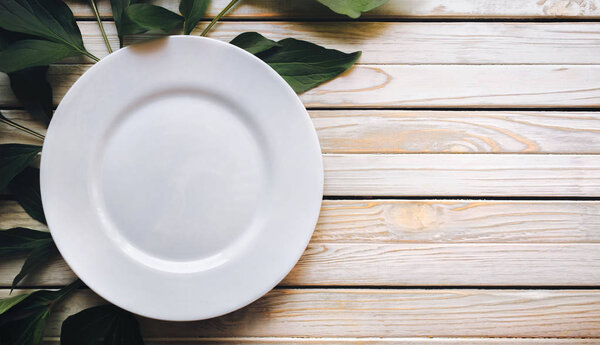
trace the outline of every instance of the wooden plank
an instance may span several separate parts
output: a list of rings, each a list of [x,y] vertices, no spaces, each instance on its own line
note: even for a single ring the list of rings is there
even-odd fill
[[[43,141],[24,132],[2,123],[0,126],[0,144],[14,143],[18,143],[36,145],[42,145]],[[35,120],[29,113],[23,110],[1,110],[2,115],[13,121],[37,132],[44,135],[46,132],[46,126],[40,121]]]
[[[276,289],[246,308],[219,318],[196,322],[167,322],[145,319],[140,319],[143,335],[150,338],[235,337],[454,337],[538,337],[542,338],[600,337],[600,290],[451,290],[386,290],[342,289]],[[61,322],[65,317],[85,308],[103,302],[88,290],[80,290],[58,307],[48,320],[46,336],[58,336]],[[4,296],[8,295],[8,290],[2,290]]]
[[[600,243],[600,201],[567,201],[463,200],[323,200],[320,217],[311,241],[312,244],[389,244],[412,243],[522,243],[536,244],[543,243]],[[0,229],[22,226],[34,229],[47,230],[45,226],[29,217],[16,201],[0,201]]]
[[[302,95],[301,98],[307,107],[376,107],[380,108],[393,107],[512,107],[593,107],[600,106],[600,65],[414,65],[361,65],[355,67],[338,78]],[[55,104],[59,102],[70,87],[89,66],[85,65],[55,65],[49,70],[49,80],[53,87]],[[3,74],[0,77],[0,106],[19,106],[10,89],[7,76]]]
[[[536,112],[514,111],[378,111],[359,110],[322,111],[309,111],[321,143],[321,148],[324,153],[600,153],[600,112],[566,112],[562,111]],[[40,144],[40,140],[5,125],[0,125],[0,144],[14,142],[34,144]],[[45,126],[33,120],[24,110],[5,110],[1,112],[9,118],[41,133],[45,133]]]
[[[376,111],[344,110],[342,111],[311,111],[310,114],[320,139],[321,146],[323,153],[523,153],[600,153],[600,112],[570,112],[474,111]]]
[[[347,244],[310,244],[305,253],[291,273],[281,282],[280,286],[428,286],[432,287],[447,286],[600,286],[600,245],[594,244],[445,244]],[[20,285],[32,287],[65,285],[74,280],[75,276],[62,259],[56,257],[30,277],[25,278]],[[8,257],[0,263],[0,287],[10,287],[12,280],[19,270],[23,262],[23,257]]]
[[[324,195],[341,196],[521,196],[571,196],[590,197],[600,195],[600,155],[524,155],[464,154],[458,155],[446,154],[430,155],[426,154],[404,155],[342,154],[324,154],[325,183]]]
[[[146,345],[202,345],[206,344],[237,345],[241,344],[248,345],[258,345],[262,344],[277,345],[291,345],[314,344],[337,345],[376,345],[387,344],[414,345],[577,345],[596,345],[600,344],[600,339],[596,338],[477,338],[385,338],[375,337],[369,338],[365,337],[357,338],[305,338],[289,337],[285,338],[279,337],[241,337],[235,338],[231,337],[213,338],[197,338],[183,339],[179,338],[148,339],[144,339]],[[43,343],[46,345],[60,345],[59,338],[49,338]]]
[[[515,1],[491,0],[391,0],[388,3],[373,11],[363,14],[363,18],[384,18],[388,19],[417,17],[448,18],[546,17],[552,18],[561,17],[596,18],[600,16],[600,7],[595,0],[543,0],[539,1],[521,0]],[[240,3],[227,17],[241,19],[341,18],[347,18],[334,14],[326,8],[313,0],[249,0]],[[92,18],[92,13],[86,3],[74,0],[67,0],[68,4],[77,17]],[[207,18],[215,16],[221,9],[225,7],[229,0],[213,0],[207,14]],[[178,2],[169,0],[154,0],[149,2],[166,7],[173,11],[178,11]],[[99,1],[98,6],[102,16],[110,16],[110,6],[108,1]]]
[[[481,23],[448,22],[444,23],[368,22],[360,23],[320,22],[251,22],[223,22],[209,36],[224,41],[229,41],[242,32],[251,31],[260,32],[272,39],[280,39],[291,37],[302,39],[347,52],[362,50],[360,63],[367,64],[597,64],[600,53],[600,23],[595,22],[579,23]],[[103,57],[108,53],[96,22],[80,20],[79,25],[87,48],[96,56]],[[117,48],[119,44],[115,27],[113,22],[105,22],[106,32],[113,47]],[[126,38],[126,44],[148,39],[148,34]],[[93,62],[89,59],[80,58],[65,60],[69,62]],[[198,35],[206,23],[201,23],[192,35]]]
[[[557,201],[449,200],[324,200],[318,224],[311,240],[311,244],[334,243],[338,244],[349,243],[378,244],[407,243],[564,243],[600,243],[600,201]]]
[[[332,286],[361,285],[385,286],[498,285],[563,285],[568,286],[600,284],[600,234],[597,230],[600,223],[600,202],[522,201],[489,201],[359,200],[347,201],[325,200],[318,225],[307,251],[289,276],[282,282],[282,286],[328,285]],[[48,266],[22,281],[25,286],[53,286],[66,284],[76,278],[62,259],[51,260]],[[0,206],[0,229],[18,225],[44,229],[39,223],[28,219],[23,210],[12,201],[1,201]],[[0,286],[9,286],[23,262],[23,257],[10,257],[0,262]]]

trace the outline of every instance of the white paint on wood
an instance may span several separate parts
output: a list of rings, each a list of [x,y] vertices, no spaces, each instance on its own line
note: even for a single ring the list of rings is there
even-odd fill
[[[377,111],[360,110],[321,111],[309,111],[320,140],[322,152],[327,153],[600,153],[600,112],[575,112],[553,111],[544,112],[504,111]],[[0,124],[0,144],[15,142],[31,144],[42,144],[40,140],[6,125]],[[1,112],[9,118],[41,133],[45,134],[45,126],[35,120],[23,110],[5,110]]]
[[[255,31],[277,40],[289,37],[306,40],[328,47],[348,52],[361,50],[362,54],[359,63],[366,64],[597,64],[600,53],[600,23],[479,23],[457,22],[441,23],[437,22],[419,23],[395,22],[363,22],[359,23],[341,22],[223,22],[209,36],[224,41],[229,41],[242,32]],[[79,21],[79,25],[86,46],[95,56],[104,57],[108,53],[96,22],[92,21]],[[119,45],[114,22],[104,22],[111,45],[116,49]],[[126,37],[126,44],[148,39],[148,35]],[[71,58],[64,62],[94,62],[86,58]],[[199,35],[204,22],[191,34]]]
[[[600,285],[600,244],[497,244],[475,243],[429,244],[351,244],[347,243],[320,244],[309,244],[305,253],[291,273],[282,281],[281,286],[430,286],[434,287],[443,286],[592,286]],[[34,274],[24,279],[21,286],[54,286],[67,284],[76,278],[62,259],[56,258]],[[9,257],[0,262],[0,286],[8,287],[24,262],[22,257]]]
[[[311,111],[310,114],[320,139],[322,151],[326,153],[523,153],[600,153],[600,112],[574,112],[472,111],[382,111],[344,110],[342,111]]]
[[[353,68],[336,79],[303,94],[301,98],[306,106],[311,107],[510,107],[591,107],[600,106],[600,65],[574,65],[570,66],[554,65],[417,65],[411,66],[389,65],[361,65]],[[70,87],[89,67],[88,65],[58,65],[50,67],[49,80],[53,87],[55,104],[59,102]],[[6,75],[0,74],[0,106],[17,106],[18,102],[13,95]]]
[[[265,337],[240,337],[236,338],[218,337],[211,337],[207,338],[168,338],[144,339],[146,345],[203,345],[208,344],[231,345],[260,345],[264,344],[275,345],[294,345],[313,344],[336,345],[387,345],[391,344],[410,345],[596,345],[600,344],[600,339],[586,338],[466,338],[386,338],[374,337],[346,338],[347,337],[333,338]],[[46,339],[43,344],[48,345],[59,345],[61,341],[56,337]]]
[[[242,310],[214,319],[196,322],[167,322],[145,319],[141,319],[142,332],[148,338],[237,337],[474,337],[600,337],[600,291],[596,290],[454,290],[450,289],[430,290],[306,289],[277,289]],[[61,322],[64,318],[82,309],[103,302],[90,291],[79,291],[58,307],[48,320],[46,336],[58,336]],[[7,296],[9,291],[3,290],[2,295]],[[168,284],[164,289],[168,294]]]
[[[404,201],[395,200],[353,201],[325,200],[321,216],[311,243],[298,264],[281,285],[288,286],[317,285],[321,286],[374,285],[398,286],[487,285],[600,285],[600,248],[598,226],[600,222],[599,202],[524,201]],[[75,278],[65,263],[58,258],[22,282],[27,286],[53,286],[67,284]],[[8,224],[44,228],[34,221],[28,220],[24,212],[15,202],[3,201],[0,205],[0,228],[9,228]],[[9,286],[23,263],[23,257],[10,257],[0,262],[0,286]]]
[[[325,182],[325,195],[350,196],[354,195],[373,196],[568,196],[600,196],[600,155],[545,155],[443,154],[432,155],[426,154],[403,155],[347,154],[324,154]]]
[[[367,244],[416,243],[579,243],[600,243],[600,201],[562,201],[444,200],[324,200],[322,206],[319,220],[311,240],[312,244],[330,243],[334,244],[357,243]],[[46,231],[46,226],[30,218],[15,201],[0,201],[0,230],[20,226]]]
[[[384,5],[362,16],[367,18],[438,17],[484,18],[493,17],[574,17],[595,18],[600,16],[600,3],[596,0],[475,0],[392,0]],[[240,3],[227,17],[234,18],[262,18],[266,19],[279,18],[346,18],[333,13],[323,6],[313,0],[247,0]],[[74,0],[67,0],[68,5],[78,17],[92,18],[93,14],[86,3]],[[225,7],[229,0],[213,0],[207,14],[207,18],[215,16],[221,9]],[[149,2],[166,7],[173,11],[178,11],[178,2],[169,0],[154,0]],[[109,1],[99,1],[98,6],[102,16],[111,16]]]
[[[312,244],[332,243],[339,244],[443,243],[447,244],[456,243],[600,243],[600,202],[592,201],[535,201],[471,200],[324,200],[316,230],[311,240]]]

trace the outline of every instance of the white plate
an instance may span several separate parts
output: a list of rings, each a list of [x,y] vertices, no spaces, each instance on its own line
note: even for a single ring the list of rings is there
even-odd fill
[[[227,43],[199,37],[174,36],[117,51],[93,66],[69,90],[54,115],[44,143],[41,167],[41,189],[44,208],[51,233],[61,253],[71,268],[88,286],[105,299],[125,309],[147,317],[168,320],[197,320],[221,315],[243,307],[268,292],[291,270],[305,249],[317,221],[323,191],[323,172],[320,148],[314,128],[299,98],[280,76],[256,57]]]

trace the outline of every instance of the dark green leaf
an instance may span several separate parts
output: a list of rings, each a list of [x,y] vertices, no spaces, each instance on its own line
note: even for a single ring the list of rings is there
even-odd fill
[[[80,312],[69,317],[63,322],[61,330],[61,345],[143,345],[144,343],[140,333],[138,323],[134,315],[113,305],[104,305],[87,309]]]
[[[52,243],[52,239],[50,233],[44,231],[40,231],[24,228],[14,228],[6,230],[0,230],[0,255],[4,255],[26,251],[30,251],[44,245],[49,242]]]
[[[79,55],[79,53],[68,46],[50,41],[40,40],[21,40],[10,45],[5,49],[0,52],[0,72],[9,73],[24,69],[29,67],[42,66],[57,62],[67,57]]]
[[[10,190],[14,193],[17,199],[21,205],[30,216],[42,223],[46,224],[46,220],[44,215],[40,192],[39,169],[31,168],[27,168],[16,176],[9,185]]]
[[[328,7],[335,12],[346,15],[352,18],[356,18],[360,17],[361,13],[369,11],[387,2],[387,0],[317,0],[321,3]]]
[[[52,90],[50,85],[47,80],[47,76],[48,66],[40,66],[25,69],[15,72],[9,74],[10,82],[12,90],[16,97],[30,114],[47,125],[52,115],[52,110],[53,106],[52,99]]]
[[[179,11],[183,16],[185,20],[184,25],[184,34],[189,35],[204,15],[207,9],[210,2],[209,0],[180,0]]]
[[[256,55],[280,74],[297,93],[302,93],[336,77],[351,67],[357,60],[360,56],[361,52],[356,52],[347,54],[337,50],[328,49],[306,41],[297,40],[292,38],[288,38],[277,42],[279,46],[260,53]]]
[[[275,47],[281,47],[280,44],[272,40],[266,38],[260,34],[255,32],[246,32],[239,35],[233,39],[230,43],[239,47],[253,54],[257,54],[268,50]]]
[[[64,44],[71,47],[76,50],[81,51],[85,50],[79,29],[76,23],[72,13],[68,6],[61,0],[2,0],[0,3],[0,27],[7,30],[42,37],[51,41]]]
[[[11,308],[19,303],[24,299],[28,297],[31,293],[26,293],[24,294],[23,294],[0,300],[0,314],[2,314],[9,310]]]
[[[143,28],[148,31],[152,30],[156,30],[168,33],[172,31],[184,21],[183,17],[162,7],[149,4],[133,4],[125,9],[125,14],[129,20],[138,26]],[[129,34],[133,32],[128,32],[127,28],[124,28],[126,34]]]
[[[46,319],[54,305],[67,295],[79,287],[81,283],[79,280],[62,289],[57,291],[42,290],[1,300],[0,301],[0,344],[21,345],[39,345],[41,342],[45,325]]]
[[[0,191],[7,187],[12,180],[20,173],[35,159],[42,148],[41,146],[18,144],[4,144],[0,146]]]
[[[125,13],[125,9],[131,4],[136,1],[130,0],[111,0],[111,5],[113,16],[118,33],[121,48],[123,45],[123,36],[126,34],[133,34],[142,33],[146,31],[145,29],[137,25],[129,20]]]
[[[26,109],[37,119],[48,124],[52,115],[52,90],[46,78],[48,66],[39,66],[20,70],[9,74],[12,91]],[[2,50],[21,41],[28,40],[32,40],[31,36],[23,34],[11,32],[0,29],[0,42],[4,42],[0,46]],[[39,41],[50,44],[59,45],[55,43],[44,41]],[[61,49],[65,49],[61,45]]]
[[[49,260],[57,255],[58,251],[52,239],[49,239],[44,241],[39,241],[37,246],[32,250],[26,259],[19,273],[14,278],[12,283],[11,290],[27,275],[49,261]]]
[[[0,326],[0,344],[23,345],[39,345],[42,341],[46,320],[48,313],[41,310],[40,312],[34,313],[25,318],[16,321],[10,322],[4,325]]]

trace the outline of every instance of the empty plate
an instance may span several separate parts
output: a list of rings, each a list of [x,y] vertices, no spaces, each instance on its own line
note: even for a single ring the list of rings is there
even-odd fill
[[[41,192],[48,225],[61,254],[75,273],[93,290],[108,301],[139,315],[166,320],[197,320],[221,315],[245,306],[270,290],[290,271],[302,254],[311,236],[319,214],[323,187],[323,170],[319,143],[311,121],[299,98],[280,76],[258,58],[230,44],[206,38],[183,36],[172,36],[119,50],[94,65],[69,90],[54,114],[44,144],[41,167]]]

